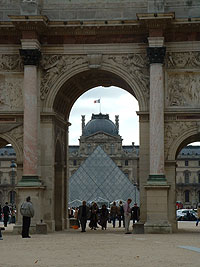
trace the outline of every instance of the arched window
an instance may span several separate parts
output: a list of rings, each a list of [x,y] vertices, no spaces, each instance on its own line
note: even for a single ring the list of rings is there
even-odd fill
[[[187,190],[185,192],[185,202],[189,202],[190,201],[189,196],[190,196],[190,192],[191,191]]]
[[[128,166],[128,160],[125,160],[125,166]]]
[[[73,166],[76,166],[77,164],[77,160],[73,160]]]
[[[190,172],[189,171],[185,171],[184,173],[185,183],[188,184],[189,182],[189,178]]]
[[[114,144],[111,144],[111,148],[110,146],[111,151],[111,155],[113,155],[115,153],[115,149]]]

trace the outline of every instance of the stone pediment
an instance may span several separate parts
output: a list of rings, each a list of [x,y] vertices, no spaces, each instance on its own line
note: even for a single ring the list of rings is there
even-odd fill
[[[96,141],[94,140],[101,140],[112,141],[116,141],[122,138],[119,136],[113,136],[106,133],[96,133],[90,136],[85,138],[86,141],[90,141],[90,140],[94,142]]]

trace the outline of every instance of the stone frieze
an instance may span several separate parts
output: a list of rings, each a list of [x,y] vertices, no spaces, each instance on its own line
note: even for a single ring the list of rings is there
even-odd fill
[[[174,69],[194,68],[199,68],[200,66],[200,51],[195,51],[193,52],[171,52],[167,53],[166,62],[166,64],[167,68]]]
[[[199,107],[200,105],[200,92],[199,88],[200,80],[200,72],[181,72],[177,73],[168,73],[168,81],[166,101],[166,106],[186,106]]]
[[[19,55],[0,55],[0,71],[21,71],[19,72],[23,71],[23,66],[21,58]]]

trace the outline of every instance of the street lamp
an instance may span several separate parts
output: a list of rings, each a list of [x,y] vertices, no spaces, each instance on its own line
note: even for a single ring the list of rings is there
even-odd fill
[[[15,180],[15,171],[16,165],[13,159],[11,162],[10,169],[11,167],[11,184],[12,188],[11,195],[11,200],[12,210],[13,212],[14,200],[14,194]]]
[[[138,202],[137,201],[136,195],[137,191],[137,183],[135,181],[134,185],[135,193],[134,199],[135,197],[135,202],[134,203]]]

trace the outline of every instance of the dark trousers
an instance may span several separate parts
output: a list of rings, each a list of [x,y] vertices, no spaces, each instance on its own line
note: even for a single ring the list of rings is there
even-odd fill
[[[85,231],[86,227],[87,219],[86,217],[82,217],[80,220],[82,231]]]
[[[7,227],[7,223],[9,218],[9,216],[4,214],[4,227]]]
[[[29,230],[31,219],[30,217],[23,216],[23,220],[22,231],[22,235],[23,239],[24,237],[28,237],[29,235]]]

